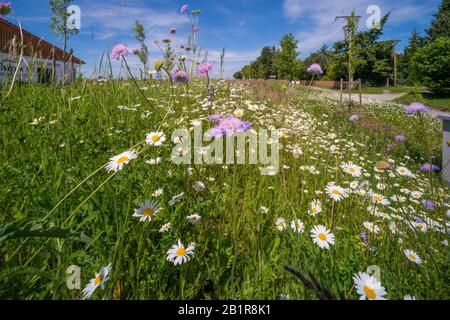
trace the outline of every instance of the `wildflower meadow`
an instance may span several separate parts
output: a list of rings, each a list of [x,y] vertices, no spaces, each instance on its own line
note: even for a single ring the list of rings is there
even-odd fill
[[[323,299],[368,300],[445,300],[449,298],[449,231],[450,193],[442,178],[442,122],[431,115],[431,108],[421,99],[405,105],[394,102],[364,101],[360,103],[348,103],[333,92],[312,85],[326,72],[319,62],[309,65],[304,85],[293,85],[290,80],[237,79],[216,76],[222,61],[211,61],[201,44],[201,15],[207,15],[207,8],[199,10],[188,4],[173,11],[186,19],[188,32],[168,28],[166,40],[157,42],[163,58],[146,61],[141,73],[133,72],[129,62],[141,53],[124,43],[115,44],[102,58],[113,69],[120,68],[121,76],[81,77],[70,83],[31,84],[8,81],[0,85],[1,158],[0,181],[0,299],[125,300],[300,300]],[[184,46],[174,48],[171,38],[183,36]],[[0,12],[7,16],[6,4],[0,4]]]

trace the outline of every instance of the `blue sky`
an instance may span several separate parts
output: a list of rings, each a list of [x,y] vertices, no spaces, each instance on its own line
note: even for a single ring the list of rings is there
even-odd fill
[[[169,29],[176,26],[178,33],[174,36],[170,36],[177,47],[187,40],[188,19],[180,13],[180,6],[187,3],[191,9],[197,8],[201,10],[199,41],[202,47],[208,50],[212,61],[218,61],[221,49],[226,47],[226,75],[230,76],[244,65],[255,59],[264,45],[277,45],[283,34],[292,32],[299,41],[299,48],[302,58],[317,50],[325,43],[330,45],[335,41],[343,38],[342,21],[334,22],[334,16],[349,14],[354,8],[361,17],[360,29],[366,29],[366,21],[369,16],[366,12],[369,5],[379,5],[382,15],[391,10],[391,17],[385,29],[384,39],[402,40],[398,47],[401,51],[407,43],[411,31],[415,28],[422,33],[431,23],[433,14],[437,11],[441,0],[248,0],[194,0],[190,1],[164,0],[112,0],[108,1],[90,0],[76,0],[72,3],[81,7],[81,32],[70,40],[68,48],[73,48],[77,56],[88,63],[82,68],[85,75],[90,76],[98,65],[103,52],[108,51],[117,43],[123,43],[132,48],[137,48],[138,44],[133,35],[132,30],[135,21],[139,20],[145,26],[151,61],[161,56],[152,41],[169,37]],[[49,30],[51,13],[48,4],[48,0],[11,0],[16,16],[20,18],[24,28],[52,43],[61,44]],[[138,60],[132,57],[130,62],[134,69],[138,67]],[[15,22],[15,16],[9,16],[8,20]],[[113,68],[118,69],[117,62]]]

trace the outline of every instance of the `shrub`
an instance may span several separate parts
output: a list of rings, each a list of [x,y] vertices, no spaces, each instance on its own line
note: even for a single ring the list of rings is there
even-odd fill
[[[418,50],[412,58],[410,67],[412,72],[410,73],[415,81],[419,81],[424,85],[429,87],[434,93],[447,95],[450,94],[450,73],[447,71],[450,70],[450,38],[441,38]]]

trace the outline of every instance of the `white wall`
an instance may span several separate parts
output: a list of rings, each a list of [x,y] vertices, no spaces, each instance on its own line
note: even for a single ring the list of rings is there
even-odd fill
[[[38,70],[40,68],[42,69],[53,70],[53,64],[51,60],[27,57],[23,57],[21,65],[21,69],[16,77],[24,82],[37,83],[39,79]],[[5,53],[0,53],[0,82],[11,81],[14,73],[17,66],[18,58]],[[63,75],[64,65],[62,61],[56,61],[56,77],[58,82],[62,81]],[[66,75],[65,79],[67,83],[72,80],[71,63],[66,63]],[[75,77],[77,77],[78,71],[78,65],[75,63]],[[6,68],[12,69],[9,75],[5,68]],[[31,70],[31,65],[34,68]]]

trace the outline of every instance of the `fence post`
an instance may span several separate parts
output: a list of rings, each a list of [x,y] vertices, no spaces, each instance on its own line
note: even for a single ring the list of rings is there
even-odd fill
[[[360,107],[362,107],[362,86],[361,79],[358,80],[359,90],[359,97]]]
[[[340,82],[340,103],[342,107],[343,93],[343,80],[341,77]]]

